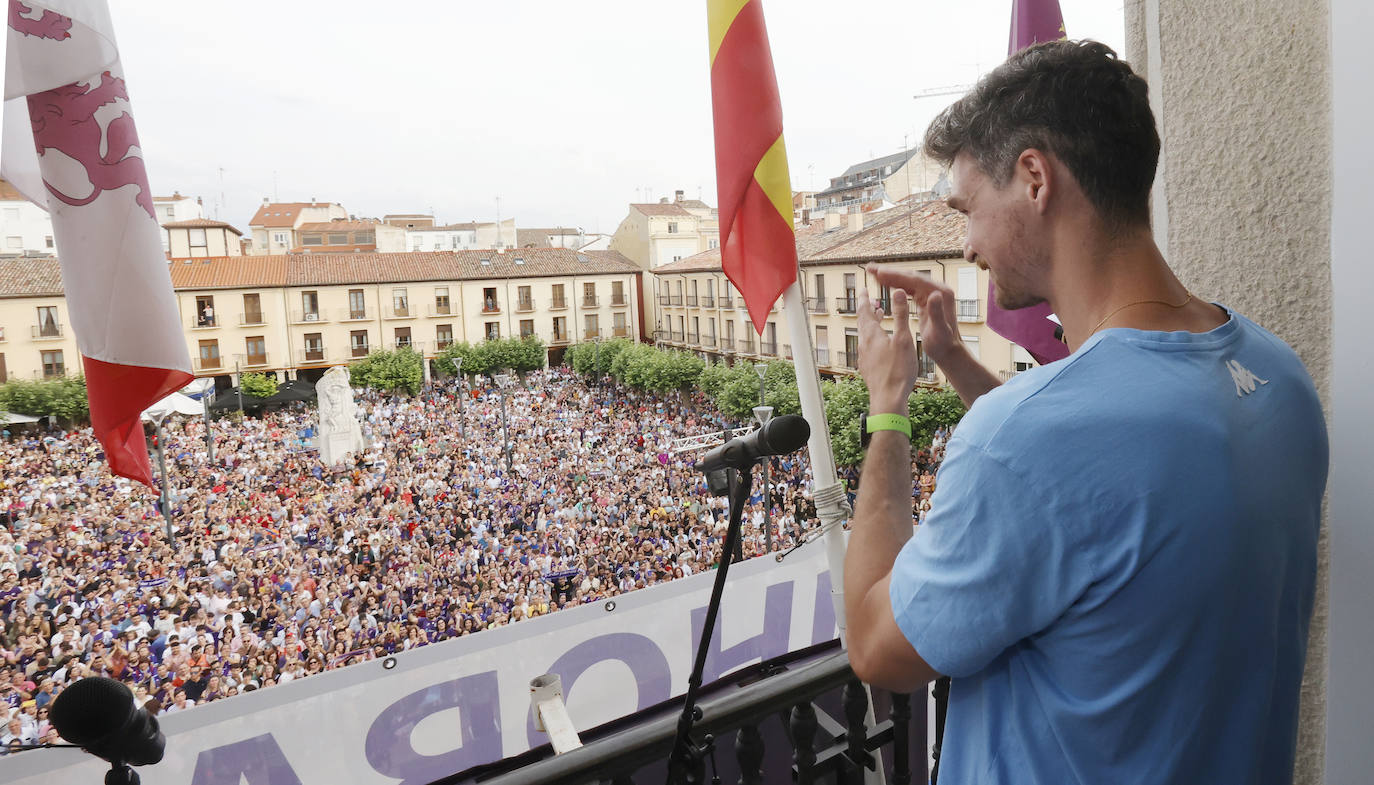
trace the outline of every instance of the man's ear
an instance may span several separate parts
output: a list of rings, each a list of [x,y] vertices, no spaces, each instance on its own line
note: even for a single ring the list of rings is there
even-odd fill
[[[1026,148],[1018,158],[1013,175],[1017,186],[1033,204],[1038,213],[1043,214],[1047,211],[1050,201],[1057,193],[1057,174],[1051,158],[1046,152],[1036,148]]]

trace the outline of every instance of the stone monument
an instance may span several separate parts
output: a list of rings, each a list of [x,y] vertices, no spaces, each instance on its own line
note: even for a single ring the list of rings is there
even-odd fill
[[[360,424],[355,413],[356,409],[347,368],[343,366],[336,366],[329,369],[316,385],[318,395],[319,425],[317,440],[321,461],[329,467],[344,460],[348,453],[361,451],[365,447]]]

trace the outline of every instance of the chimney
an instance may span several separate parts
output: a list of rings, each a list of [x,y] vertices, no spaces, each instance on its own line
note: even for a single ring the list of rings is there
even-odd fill
[[[842,224],[842,216],[838,213],[831,212],[824,215],[824,230],[828,232],[840,228]]]
[[[847,215],[848,223],[848,230],[852,232],[861,232],[863,229],[864,221],[863,212],[854,212]]]
[[[684,195],[684,190],[675,190],[675,203],[679,203],[683,201]]]

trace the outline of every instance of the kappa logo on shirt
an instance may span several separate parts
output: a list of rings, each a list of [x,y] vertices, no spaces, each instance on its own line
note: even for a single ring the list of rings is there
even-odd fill
[[[1234,358],[1225,363],[1235,384],[1237,396],[1242,397],[1254,392],[1258,386],[1267,384],[1269,380],[1261,379],[1243,366]]]

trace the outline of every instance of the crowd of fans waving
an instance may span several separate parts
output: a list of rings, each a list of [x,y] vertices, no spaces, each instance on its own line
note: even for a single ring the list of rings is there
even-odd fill
[[[692,453],[673,454],[672,440],[731,426],[702,398],[685,395],[662,399],[613,386],[591,386],[562,368],[532,373],[508,394],[510,471],[502,447],[502,400],[495,387],[461,395],[452,381],[431,385],[415,398],[359,393],[366,449],[344,464],[323,467],[311,445],[315,410],[299,407],[214,424],[215,461],[209,462],[201,419],[170,420],[165,437],[174,538],[170,543],[156,498],[146,487],[111,476],[90,430],[6,434],[0,443],[0,695],[9,713],[0,741],[4,748],[59,741],[47,718],[50,703],[66,684],[90,675],[124,681],[148,710],[164,714],[693,574],[715,566],[726,524],[726,499],[711,496],[703,477],[691,470]],[[774,460],[770,498],[774,549],[789,548],[816,529],[805,453]],[[916,452],[914,507],[923,518],[946,434],[937,433],[934,445]],[[743,529],[745,558],[765,552],[763,496],[758,483]]]

